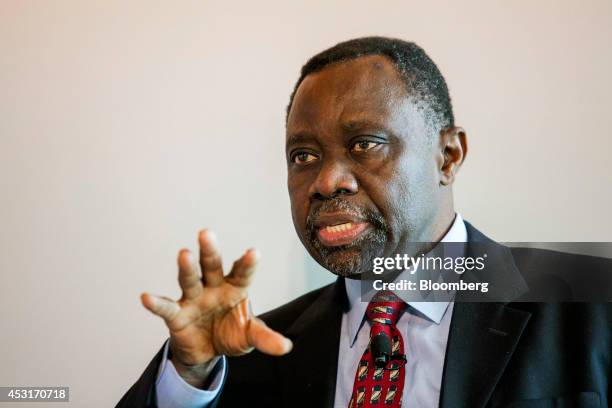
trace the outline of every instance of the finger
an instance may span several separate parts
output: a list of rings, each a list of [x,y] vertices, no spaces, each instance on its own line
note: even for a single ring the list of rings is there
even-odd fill
[[[199,274],[193,262],[193,259],[189,250],[184,249],[179,252],[178,259],[179,272],[178,276],[179,284],[183,293],[183,299],[193,299],[198,297],[202,292],[203,288]]]
[[[213,287],[221,285],[223,282],[223,275],[222,260],[217,245],[217,239],[216,234],[209,230],[202,230],[199,235],[200,255],[200,266],[202,270],[202,280],[205,285],[209,287]]]
[[[259,251],[250,248],[242,257],[233,264],[232,269],[226,280],[234,286],[247,287],[250,285],[252,277],[256,268],[260,255]]]
[[[271,329],[259,318],[253,317],[250,322],[247,332],[247,338],[250,345],[251,345],[261,352],[271,355],[278,356],[286,354],[290,352],[293,346],[292,342],[290,340],[279,333]]]
[[[152,295],[151,294],[143,293],[141,296],[141,301],[144,307],[156,315],[168,322],[172,320],[179,314],[180,310],[180,306],[175,302],[170,299]]]

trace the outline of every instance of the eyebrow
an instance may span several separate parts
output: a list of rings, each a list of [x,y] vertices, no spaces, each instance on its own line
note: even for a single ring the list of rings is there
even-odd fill
[[[291,134],[288,138],[286,142],[286,146],[290,146],[296,144],[311,142],[315,139],[310,133],[299,131],[299,132]]]
[[[340,125],[344,132],[352,132],[357,131],[363,129],[370,129],[375,128],[383,130],[388,131],[387,127],[377,122],[372,121],[368,120],[352,120],[344,122]]]

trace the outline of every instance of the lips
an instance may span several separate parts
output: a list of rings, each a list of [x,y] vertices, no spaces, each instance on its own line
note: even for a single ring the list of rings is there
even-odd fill
[[[326,246],[338,246],[350,244],[362,235],[368,229],[369,224],[351,214],[343,213],[325,213],[319,214],[315,223],[317,237],[322,244]]]

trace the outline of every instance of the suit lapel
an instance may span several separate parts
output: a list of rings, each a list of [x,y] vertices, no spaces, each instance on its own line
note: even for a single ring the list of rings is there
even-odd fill
[[[287,355],[278,360],[281,378],[284,401],[285,406],[302,407],[333,407],[334,399],[342,313],[346,303],[346,293],[343,279],[339,278],[335,283],[324,290],[319,297],[311,306],[307,308],[288,330],[286,335],[294,342],[294,349]]]
[[[440,401],[441,408],[469,407],[482,407],[487,404],[495,387],[503,373],[530,318],[531,313],[513,308],[509,303],[495,303],[484,297],[482,302],[474,302],[474,298],[467,300],[458,295],[454,308],[446,354]],[[515,265],[509,249],[494,243],[466,222],[468,233],[468,255],[474,255],[475,243],[486,243],[487,248],[494,248],[495,258],[489,259],[491,265],[486,268],[502,278],[503,284],[516,289],[510,293],[514,299],[529,290]]]
[[[512,308],[498,303],[455,303],[451,327],[448,341],[439,407],[445,408],[470,407],[481,407],[485,406],[507,365],[529,319],[530,313]]]

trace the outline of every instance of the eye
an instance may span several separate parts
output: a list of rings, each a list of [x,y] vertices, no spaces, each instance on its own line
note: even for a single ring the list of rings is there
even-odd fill
[[[298,151],[291,156],[291,161],[296,164],[306,164],[311,162],[319,158],[315,155],[309,152],[305,151]]]
[[[372,149],[381,145],[383,143],[366,140],[363,140],[356,142],[352,145],[351,150],[352,151],[358,153],[360,153],[368,151]]]

